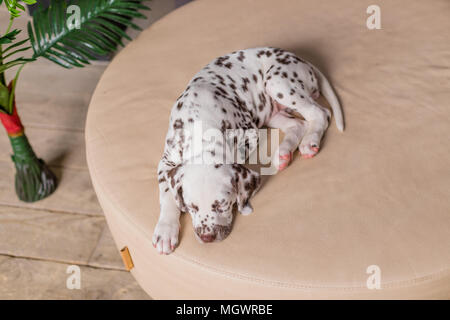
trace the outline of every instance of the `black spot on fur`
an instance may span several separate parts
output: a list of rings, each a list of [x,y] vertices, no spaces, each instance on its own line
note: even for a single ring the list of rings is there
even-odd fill
[[[224,57],[220,57],[216,59],[215,64],[216,65],[220,67],[224,66],[224,62],[228,59],[230,58],[227,56],[222,56]]]
[[[237,59],[242,62],[243,62],[245,58],[245,55],[243,51],[241,51],[240,50],[239,55]]]
[[[263,73],[261,69],[258,70],[258,71],[262,79],[264,78]]]
[[[259,52],[258,50],[257,57],[259,58],[266,53],[265,52],[264,50],[260,50]]]
[[[222,120],[221,125],[221,132],[224,133],[228,129],[232,129],[231,123],[227,120]]]
[[[235,80],[229,75],[227,75],[227,77],[231,82],[235,83]]]

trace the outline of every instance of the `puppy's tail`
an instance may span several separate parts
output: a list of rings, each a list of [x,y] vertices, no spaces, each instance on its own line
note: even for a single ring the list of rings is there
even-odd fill
[[[344,123],[342,111],[339,101],[334,91],[326,77],[318,70],[315,66],[311,65],[315,72],[319,80],[319,87],[323,95],[326,99],[330,105],[334,115],[337,128],[340,132],[344,132]]]

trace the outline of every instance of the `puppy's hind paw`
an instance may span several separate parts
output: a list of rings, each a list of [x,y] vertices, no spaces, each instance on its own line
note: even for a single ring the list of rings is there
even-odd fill
[[[153,235],[152,244],[157,250],[160,254],[170,254],[174,250],[178,243],[178,237],[180,226],[178,222],[173,222],[159,221],[156,226]]]
[[[299,147],[299,151],[301,154],[302,158],[308,159],[313,157],[318,153],[320,148],[318,139],[313,135],[306,137],[304,137]]]
[[[281,155],[283,154],[280,154],[279,157],[279,161],[278,170],[281,171],[285,169],[290,163],[292,160],[293,156],[292,152],[289,153]]]
[[[288,151],[284,151],[278,150],[277,152],[273,154],[272,159],[272,164],[278,171],[282,171],[283,170],[289,165],[293,158],[293,153]]]

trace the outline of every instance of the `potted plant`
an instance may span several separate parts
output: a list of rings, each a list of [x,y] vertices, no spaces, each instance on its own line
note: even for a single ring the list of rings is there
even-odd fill
[[[34,61],[39,58],[45,58],[65,68],[82,67],[102,56],[107,55],[116,50],[119,45],[123,45],[122,38],[130,39],[124,30],[129,27],[139,30],[141,29],[132,22],[132,18],[147,18],[138,11],[150,9],[142,3],[147,0],[102,0],[56,1],[52,1],[49,7],[38,6],[27,26],[28,37],[18,42],[17,35],[23,30],[13,29],[13,22],[25,9],[24,4],[29,5],[35,4],[37,0],[0,0],[0,5],[5,5],[9,12],[10,17],[6,32],[0,34],[0,119],[9,137],[13,151],[12,160],[16,167],[15,184],[16,195],[22,200],[28,202],[38,201],[48,196],[56,189],[57,181],[55,176],[42,159],[37,158],[28,140],[18,114],[15,99],[15,91],[21,70],[26,64]],[[4,72],[11,68],[16,68],[15,76],[8,83]],[[69,13],[71,8],[76,8],[74,16]]]

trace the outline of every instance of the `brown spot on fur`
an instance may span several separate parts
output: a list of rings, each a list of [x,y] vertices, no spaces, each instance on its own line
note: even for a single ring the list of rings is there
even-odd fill
[[[178,119],[174,122],[173,127],[175,129],[182,129],[184,126],[184,121],[183,123],[182,119]]]
[[[192,203],[191,202],[190,206],[195,213],[199,211],[199,208],[196,204]]]
[[[245,57],[244,53],[245,52],[241,51],[240,50],[239,55],[237,59],[242,62],[244,61]]]
[[[171,182],[171,184],[172,188],[173,188],[175,184],[175,176],[180,166],[181,165],[179,165],[167,171],[167,177]]]
[[[180,210],[186,212],[187,210],[184,200],[183,194],[183,190],[181,186],[180,186],[177,191],[177,195],[179,203]]]

